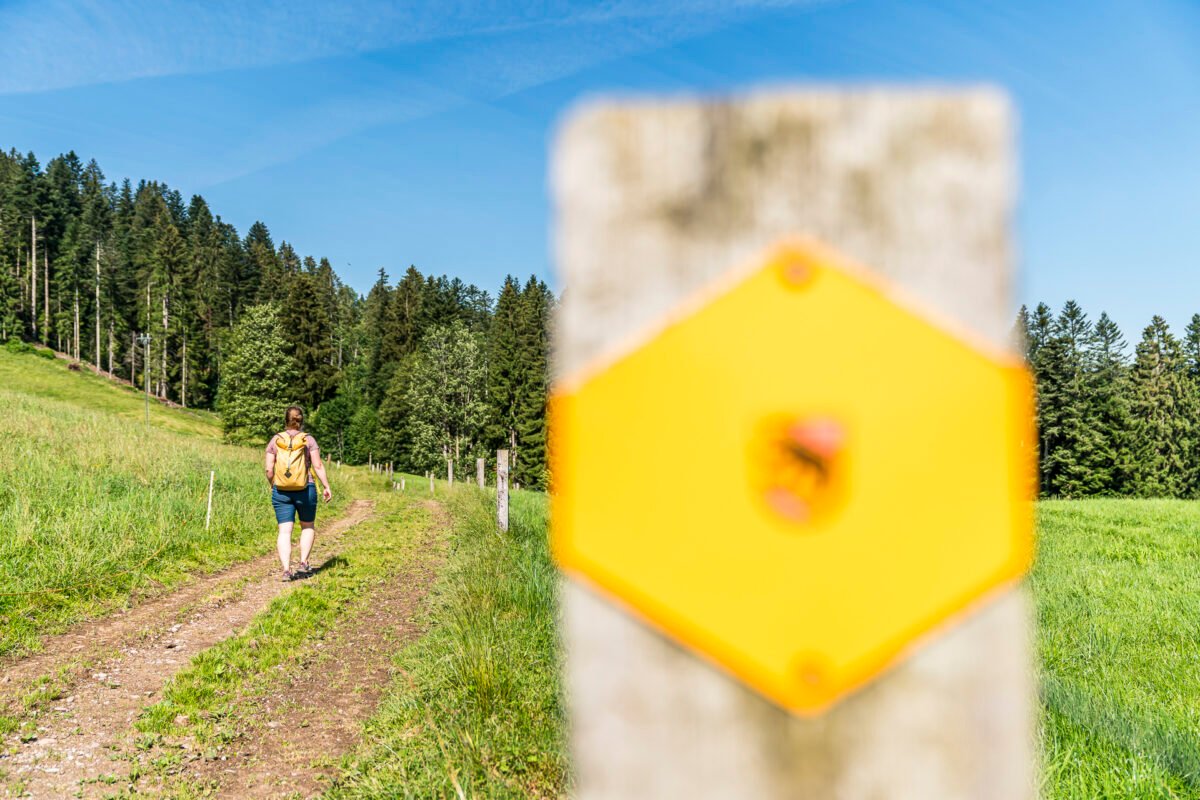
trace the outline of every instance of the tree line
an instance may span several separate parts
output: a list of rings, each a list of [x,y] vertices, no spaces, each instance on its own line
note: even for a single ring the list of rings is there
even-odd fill
[[[1174,335],[1163,318],[1155,315],[1130,354],[1128,344],[1118,326],[1104,313],[1093,323],[1075,301],[1068,301],[1056,316],[1046,304],[1040,304],[1031,312],[1023,306],[1017,316],[1017,332],[1025,344],[1025,355],[1036,380],[1039,476],[1039,490],[1042,497],[1131,496],[1160,497],[1200,497],[1200,313],[1192,317],[1181,340]]]
[[[242,236],[195,194],[186,203],[181,192],[155,180],[109,182],[94,159],[85,164],[73,151],[41,165],[33,153],[0,152],[0,340],[39,342],[149,391],[163,401],[219,411],[231,441],[261,441],[280,426],[282,408],[294,402],[309,410],[309,425],[329,457],[353,463],[388,462],[411,471],[444,470],[448,458],[471,463],[501,447],[511,450],[513,480],[531,488],[547,486],[546,396],[548,391],[549,323],[555,300],[544,281],[506,279],[497,296],[454,277],[425,275],[411,265],[394,285],[384,270],[365,297],[343,282],[326,258],[302,257],[286,240],[276,244],[268,227],[259,220]]]

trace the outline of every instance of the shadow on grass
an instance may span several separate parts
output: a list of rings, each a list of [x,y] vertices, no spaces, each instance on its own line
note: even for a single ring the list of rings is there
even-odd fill
[[[305,578],[313,577],[327,570],[348,566],[349,562],[341,555],[337,555],[327,559],[319,565],[315,566],[312,570]]]

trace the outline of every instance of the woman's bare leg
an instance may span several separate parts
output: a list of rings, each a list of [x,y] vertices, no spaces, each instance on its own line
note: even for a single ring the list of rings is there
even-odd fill
[[[290,568],[290,561],[292,545],[291,538],[294,522],[280,522],[278,526],[277,548],[281,564],[285,571]]]
[[[307,564],[315,539],[315,522],[300,522],[302,529],[300,540],[300,562]]]

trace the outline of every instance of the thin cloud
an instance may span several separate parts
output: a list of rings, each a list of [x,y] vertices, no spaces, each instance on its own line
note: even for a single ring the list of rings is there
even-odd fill
[[[346,85],[331,93],[326,87],[327,100],[311,106],[287,111],[277,121],[261,129],[232,152],[223,153],[220,166],[207,172],[206,187],[226,183],[299,159],[313,151],[370,130],[431,116],[475,103],[488,105],[506,96],[557,80],[612,60],[648,53],[692,37],[705,35],[729,23],[729,4],[696,2],[699,14],[648,14],[640,6],[628,15],[612,8],[606,14],[528,24],[504,31],[460,37],[431,55],[414,58],[410,45],[387,49],[372,59],[374,79],[365,80],[361,69],[354,71],[357,86]],[[389,81],[380,60],[399,65]]]
[[[131,0],[17,0],[0,8],[0,94],[28,93],[103,83],[296,63],[466,36],[509,34],[539,26],[588,25],[694,16],[730,18],[747,10],[813,4],[811,0],[743,0],[739,3],[707,0],[588,3],[559,0],[528,11],[517,4],[499,8],[488,2],[434,2],[411,6],[367,0],[343,0],[337,3],[225,0],[160,0],[154,4]]]

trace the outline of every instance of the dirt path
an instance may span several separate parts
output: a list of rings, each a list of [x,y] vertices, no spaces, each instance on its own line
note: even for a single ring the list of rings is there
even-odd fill
[[[260,722],[242,738],[227,761],[193,761],[185,774],[201,785],[216,785],[218,797],[241,798],[314,797],[326,788],[341,755],[349,751],[360,738],[361,724],[372,714],[392,678],[391,658],[401,643],[416,637],[421,631],[413,619],[436,574],[436,558],[416,558],[371,594],[359,613],[342,618],[316,655],[269,696],[251,700],[252,713],[245,715]],[[420,546],[423,552],[432,552],[438,530],[450,524],[443,508],[432,501],[425,501],[435,517]]]
[[[0,681],[0,713],[16,711],[39,677],[54,674],[57,700],[51,701],[40,717],[35,740],[22,742],[17,734],[0,743],[0,768],[8,781],[24,784],[29,797],[55,798],[76,796],[80,781],[126,771],[122,764],[109,758],[143,708],[158,701],[165,682],[201,651],[233,635],[276,597],[295,586],[280,581],[274,554],[270,554],[206,577],[175,592],[148,601],[121,615],[81,625],[69,632],[46,640],[43,652],[3,666],[3,677]],[[360,500],[352,503],[345,515],[322,529],[314,553],[314,567],[337,555],[342,534],[371,515],[374,503]],[[110,793],[113,787],[104,785],[96,794]]]

